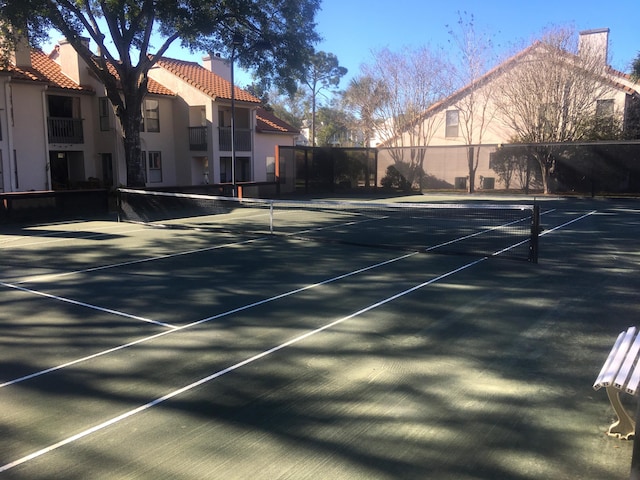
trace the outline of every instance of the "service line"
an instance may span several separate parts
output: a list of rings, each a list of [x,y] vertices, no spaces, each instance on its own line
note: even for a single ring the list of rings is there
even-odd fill
[[[377,268],[411,257],[418,254],[418,252],[411,252],[406,254],[352,271],[312,284],[285,292],[275,296],[271,297],[211,316],[196,321],[185,325],[173,327],[171,329],[102,351],[68,362],[23,376],[0,384],[0,388],[6,387],[12,385],[59,370],[112,353],[173,333],[253,308],[270,303],[274,301],[340,280]],[[23,288],[0,283],[2,285],[22,290],[27,290]]]
[[[7,464],[0,466],[0,473],[39,457],[66,445],[81,439],[160,404],[197,387],[286,348],[353,318],[368,312],[404,296],[485,261],[489,257],[484,257],[469,263],[377,302],[353,313],[296,337],[244,360],[178,389],[92,427]]]

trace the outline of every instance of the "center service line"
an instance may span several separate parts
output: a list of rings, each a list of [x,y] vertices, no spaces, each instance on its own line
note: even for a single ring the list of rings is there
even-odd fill
[[[0,467],[0,473],[7,471],[15,467],[97,432],[128,418],[145,411],[170,399],[247,365],[333,327],[346,321],[375,309],[406,295],[485,261],[489,257],[483,257],[415,286],[382,300],[367,307],[289,340],[281,344],[219,371],[140,406],[44,448]]]
[[[215,320],[259,306],[314,288],[321,286],[340,280],[411,257],[417,255],[417,252],[413,252],[371,265],[349,272],[312,284],[282,293],[278,295],[261,300],[184,325],[175,327],[171,329],[121,345],[50,368],[35,372],[31,374],[1,383],[0,388],[9,386],[65,368],[112,353],[176,332]],[[13,286],[12,288],[26,290],[22,287]],[[0,285],[7,285],[0,283]]]

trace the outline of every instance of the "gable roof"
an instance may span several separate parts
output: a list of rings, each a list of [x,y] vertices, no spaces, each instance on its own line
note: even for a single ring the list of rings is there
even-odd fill
[[[256,130],[262,133],[272,133],[295,134],[299,134],[300,131],[286,122],[278,118],[271,112],[263,108],[259,108],[256,113],[256,117],[257,121]]]
[[[60,66],[47,55],[39,49],[32,49],[30,53],[31,63],[32,67],[19,67],[11,65],[4,69],[14,79],[20,81],[28,81],[42,83],[52,88],[71,90],[81,93],[94,93],[90,87],[82,86],[78,84],[62,73]]]
[[[151,94],[173,96],[177,95],[176,94],[150,77],[147,77],[147,92]],[[107,67],[112,75],[119,80],[119,75],[117,71],[111,63],[107,63]]]
[[[64,74],[59,64],[49,55],[38,49],[32,49],[30,53],[32,67],[17,67],[12,65],[3,70],[16,80],[37,82],[46,84],[51,88],[74,91],[80,93],[94,93],[93,88],[79,84]],[[176,94],[149,77],[148,86],[148,92],[151,94],[175,96]],[[113,67],[109,66],[110,72],[117,77],[117,73]]]
[[[225,79],[200,65],[196,62],[186,61],[163,57],[156,63],[161,67],[167,70],[177,76],[184,81],[214,99],[218,98],[231,100],[231,83]],[[235,100],[243,102],[256,103],[260,103],[259,99],[235,85],[234,91],[235,95]]]
[[[506,70],[513,68],[521,60],[528,55],[533,53],[537,50],[545,48],[545,44],[541,41],[537,41],[528,47],[522,50],[490,70],[475,81],[461,88],[442,100],[435,102],[407,126],[414,125],[435,114],[455,104],[473,89],[486,84],[502,74]],[[640,86],[633,81],[630,76],[607,65],[604,70],[603,79],[611,84],[611,86],[633,96],[640,96]],[[388,139],[378,146],[384,146],[390,143],[394,139]],[[573,54],[565,52],[569,57]]]

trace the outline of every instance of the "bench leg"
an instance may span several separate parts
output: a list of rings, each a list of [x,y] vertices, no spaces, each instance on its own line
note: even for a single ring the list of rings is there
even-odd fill
[[[606,387],[606,391],[613,409],[619,419],[609,427],[607,434],[624,440],[628,440],[634,438],[635,426],[635,422],[628,414],[626,410],[619,400],[619,391],[612,387]]]

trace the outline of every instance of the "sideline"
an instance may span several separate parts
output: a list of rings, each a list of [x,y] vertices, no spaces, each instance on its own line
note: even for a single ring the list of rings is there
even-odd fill
[[[56,366],[5,382],[0,384],[0,388],[9,386],[59,370],[118,351],[176,332],[237,313],[259,306],[308,290],[321,286],[383,266],[411,257],[418,254],[418,252],[413,252],[349,272],[312,284],[282,293],[278,295],[271,297],[208,317],[196,321],[182,326],[178,326],[168,330],[124,344]],[[22,290],[26,290],[20,287],[13,287]],[[1,282],[0,285],[6,285]]]
[[[191,390],[210,381],[232,372],[240,368],[304,340],[353,318],[368,312],[417,290],[486,261],[490,257],[483,257],[422,283],[405,290],[346,316],[329,323],[323,326],[296,337],[233,365],[180,388],[140,406],[60,441],[0,467],[0,473],[39,457],[66,445],[74,442],[160,404],[183,393]]]
[[[182,387],[110,419],[7,464],[0,466],[1,473],[81,439],[169,400],[181,394],[270,355],[333,327],[377,308],[427,286],[486,261],[489,257],[483,257],[386,298],[348,315],[305,333],[226,368],[215,372],[197,381]],[[175,330],[166,331],[127,345],[131,345],[154,338],[226,315],[262,304],[323,284],[353,275],[359,272],[375,268],[381,265],[390,263],[418,254],[415,252],[374,265],[327,280],[323,282],[298,289],[218,315],[198,321]],[[551,233],[596,213],[595,210],[544,232]],[[121,346],[110,351],[118,350],[126,346]],[[89,358],[101,355],[97,354]]]

